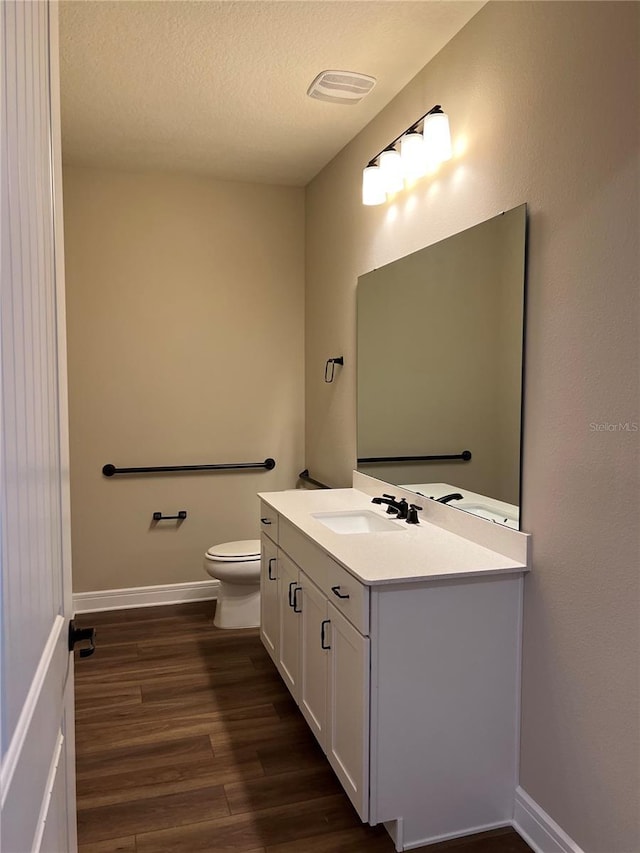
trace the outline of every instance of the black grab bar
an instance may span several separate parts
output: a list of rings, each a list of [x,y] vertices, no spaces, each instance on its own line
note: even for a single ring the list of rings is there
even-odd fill
[[[462,460],[466,462],[472,459],[472,453],[465,449],[462,453],[458,454],[427,455],[417,456],[392,456],[370,457],[358,458],[358,464],[364,464],[394,462],[434,461]]]
[[[311,483],[321,489],[330,489],[331,487],[322,482],[311,477],[308,469],[304,469],[298,476],[300,480]]]
[[[160,466],[144,467],[136,467],[118,468],[111,464],[106,464],[102,469],[103,476],[111,477],[117,474],[161,473],[191,471],[214,470],[261,469],[272,470],[276,464],[274,458],[268,458],[263,462],[237,463],[194,465]]]

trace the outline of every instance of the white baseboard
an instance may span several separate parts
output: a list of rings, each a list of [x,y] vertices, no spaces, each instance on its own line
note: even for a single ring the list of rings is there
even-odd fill
[[[181,603],[190,601],[209,600],[217,598],[219,582],[215,580],[182,583],[97,591],[76,593],[73,596],[74,613],[87,613],[97,611],[112,610]]]
[[[519,786],[516,791],[513,826],[516,830],[536,853],[583,853],[582,849],[562,830],[562,828]]]

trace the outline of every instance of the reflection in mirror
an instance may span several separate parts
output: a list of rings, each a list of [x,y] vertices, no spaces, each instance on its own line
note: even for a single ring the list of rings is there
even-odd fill
[[[437,499],[452,494],[462,495],[448,500],[449,505],[518,529],[519,523],[521,415],[526,220],[526,205],[522,205],[492,219],[360,277],[357,292],[357,437],[358,469],[367,474]],[[464,457],[439,459],[414,459],[427,456]]]

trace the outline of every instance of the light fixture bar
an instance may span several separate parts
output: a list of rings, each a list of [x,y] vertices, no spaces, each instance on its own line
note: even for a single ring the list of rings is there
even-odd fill
[[[450,159],[452,155],[450,131],[448,117],[443,111],[441,105],[436,104],[384,147],[371,159],[363,171],[362,190],[362,203],[368,206],[377,206],[401,190],[426,174],[435,171],[440,163]],[[417,130],[422,122],[422,131]],[[400,141],[400,151],[396,146]]]
[[[405,134],[415,131],[420,123],[430,114],[443,112],[441,105],[436,104],[428,111],[404,130],[395,138],[383,148],[373,157],[370,160],[367,165],[370,166],[376,165],[376,162],[383,152],[394,147],[397,142],[400,141]]]

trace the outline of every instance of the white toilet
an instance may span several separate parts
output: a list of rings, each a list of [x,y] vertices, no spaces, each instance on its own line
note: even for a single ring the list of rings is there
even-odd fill
[[[208,574],[219,581],[219,589],[213,625],[222,629],[258,627],[260,623],[260,539],[220,543],[209,548],[204,557],[204,567]]]

